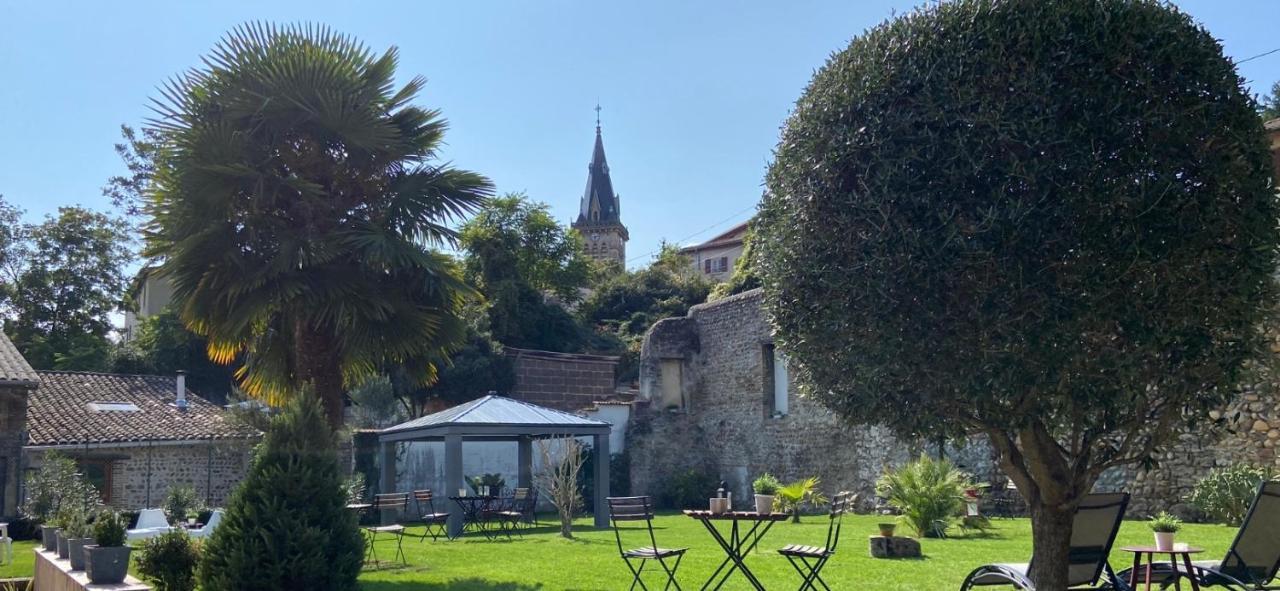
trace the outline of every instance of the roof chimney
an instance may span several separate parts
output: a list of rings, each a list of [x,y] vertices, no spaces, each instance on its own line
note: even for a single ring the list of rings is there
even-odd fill
[[[188,407],[188,402],[186,396],[186,373],[183,369],[176,372],[176,400],[175,404],[179,411],[186,411]]]

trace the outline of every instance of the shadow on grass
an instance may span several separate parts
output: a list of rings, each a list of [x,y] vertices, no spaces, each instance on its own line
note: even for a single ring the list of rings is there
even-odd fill
[[[497,582],[474,578],[468,578],[439,583],[425,583],[417,581],[370,581],[361,583],[361,591],[435,591],[440,590],[461,591],[540,591],[545,588],[540,584],[532,585],[513,582]]]

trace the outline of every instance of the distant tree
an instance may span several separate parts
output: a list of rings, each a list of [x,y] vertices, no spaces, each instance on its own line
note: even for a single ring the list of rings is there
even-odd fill
[[[1268,120],[1280,118],[1280,80],[1272,84],[1270,94],[1263,97],[1260,107],[1263,120]]]
[[[472,303],[463,310],[468,327],[466,343],[451,355],[447,363],[442,364],[437,382],[425,387],[408,379],[398,370],[391,371],[390,376],[395,393],[408,416],[415,417],[427,414],[437,407],[452,406],[481,397],[491,392],[508,393],[514,386],[515,378],[513,362],[504,355],[501,344],[494,340],[488,328],[488,314],[484,304]]]
[[[579,351],[584,343],[582,328],[561,304],[571,304],[580,300],[580,290],[587,285],[592,265],[584,253],[578,233],[568,231],[552,217],[546,204],[533,202],[524,195],[516,193],[490,200],[460,231],[460,244],[466,252],[464,266],[467,276],[485,296],[493,335],[496,340],[512,346],[558,351]],[[550,294],[559,302],[549,300]]]
[[[1232,399],[1248,361],[1265,349],[1263,323],[1276,303],[1277,202],[1261,123],[1243,81],[1212,35],[1169,4],[1152,0],[965,0],[934,4],[870,30],[818,70],[786,124],[769,173],[758,225],[759,268],[769,313],[803,392],[854,423],[883,423],[905,438],[986,434],[1031,511],[1034,553],[1030,578],[1041,591],[1066,590],[1073,512],[1105,469],[1152,462],[1183,421],[1193,421]]]
[[[20,264],[23,258],[20,253],[24,241],[22,219],[23,211],[8,203],[0,194],[0,315],[6,310],[9,301],[13,294],[20,272]]]
[[[180,370],[187,372],[187,384],[196,392],[215,402],[224,402],[233,384],[234,365],[230,366],[215,363],[206,355],[207,341],[186,328],[171,305],[159,314],[142,319],[139,323],[136,337],[128,343],[119,346],[113,358],[113,371],[124,373],[141,373],[165,375],[173,374]]]
[[[124,224],[119,219],[78,207],[64,207],[41,223],[25,226],[10,304],[11,316],[6,323],[6,331],[31,365],[38,369],[81,370],[102,371],[108,369],[111,347],[108,337],[113,328],[110,315],[119,308],[125,285],[123,267],[132,259]]]
[[[145,214],[146,192],[154,177],[163,144],[161,130],[153,128],[144,128],[140,134],[128,125],[121,125],[122,142],[113,147],[127,169],[127,174],[111,176],[101,191],[129,219],[137,219]]]
[[[172,282],[181,319],[192,331],[208,339],[211,358],[225,364],[243,355],[240,383],[245,391],[270,403],[280,403],[311,383],[335,426],[342,423],[344,390],[376,374],[386,364],[397,364],[422,384],[436,379],[436,363],[461,344],[466,332],[458,316],[464,301],[474,295],[450,258],[431,249],[453,244],[456,234],[447,225],[477,208],[492,190],[485,177],[437,162],[446,124],[438,112],[410,105],[426,81],[418,76],[397,90],[394,85],[398,54],[395,47],[377,57],[363,44],[323,27],[250,24],[238,27],[213,49],[204,66],[171,81],[165,88],[158,119],[149,127],[163,147],[148,193],[147,255],[160,261],[158,273]]]
[[[349,394],[354,406],[351,426],[358,428],[380,428],[390,426],[406,419],[407,416],[399,400],[391,378],[385,375],[380,375],[366,381],[352,389]]]

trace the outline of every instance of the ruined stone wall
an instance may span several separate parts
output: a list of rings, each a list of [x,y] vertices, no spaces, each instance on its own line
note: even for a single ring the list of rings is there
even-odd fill
[[[177,445],[140,445],[83,451],[58,450],[79,461],[102,462],[110,465],[110,492],[108,499],[110,505],[119,509],[132,510],[160,507],[170,486],[181,485],[192,486],[201,500],[214,507],[223,507],[231,493],[244,478],[250,465],[252,445],[257,442],[232,441],[228,442],[196,442]],[[29,449],[27,460],[32,467],[39,466],[44,452]]]
[[[646,337],[641,356],[641,399],[652,403],[639,407],[628,436],[631,453],[633,493],[659,495],[675,475],[690,469],[705,471],[731,485],[736,503],[748,503],[750,481],[763,472],[771,472],[785,482],[817,475],[827,493],[843,490],[857,491],[865,504],[873,498],[874,482],[886,466],[902,463],[917,449],[894,438],[882,428],[847,426],[819,404],[799,397],[794,385],[790,389],[789,412],[784,416],[770,417],[766,394],[769,387],[765,350],[772,342],[772,332],[761,308],[761,293],[756,290],[692,308],[687,318],[671,318],[657,323]],[[659,407],[663,360],[680,360],[686,406],[680,410]]]
[[[576,411],[592,406],[595,402],[610,399],[615,392],[615,369],[619,358],[605,356],[548,352],[505,347],[505,354],[512,359],[516,378],[513,390],[510,394],[512,398],[551,408],[568,411]]]

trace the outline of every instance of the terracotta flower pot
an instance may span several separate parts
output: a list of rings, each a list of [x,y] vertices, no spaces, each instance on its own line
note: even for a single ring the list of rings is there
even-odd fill
[[[892,523],[882,523],[878,524],[879,532],[882,537],[890,538],[894,536],[896,524]]]

